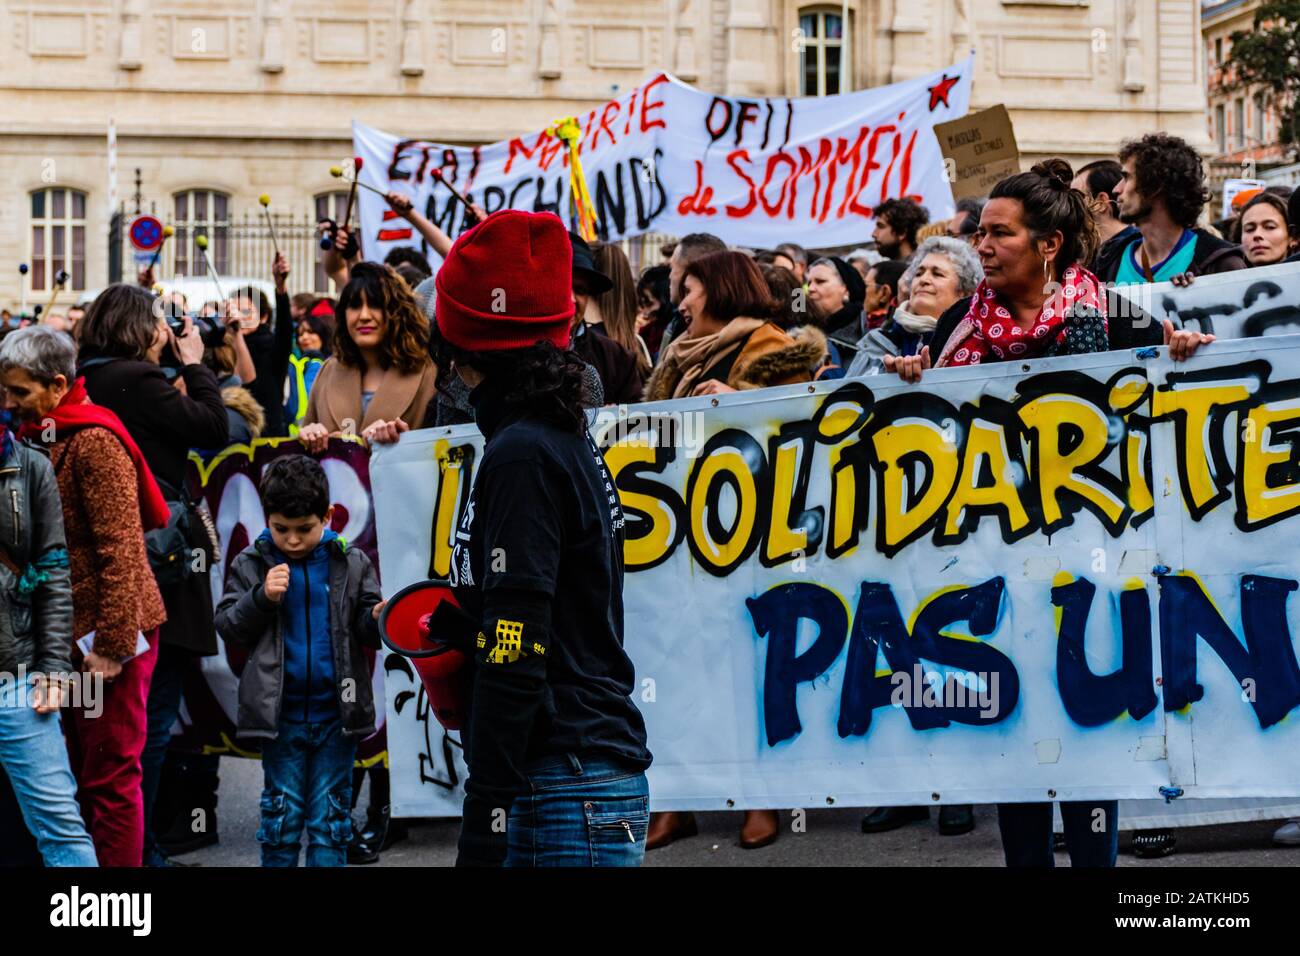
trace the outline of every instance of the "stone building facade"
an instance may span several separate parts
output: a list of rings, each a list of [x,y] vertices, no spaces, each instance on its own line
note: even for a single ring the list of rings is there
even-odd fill
[[[1225,0],[1206,4],[1202,8],[1202,27],[1207,93],[1207,134],[1211,144],[1210,175],[1216,187],[1226,178],[1254,178],[1289,161],[1288,151],[1278,142],[1278,118],[1270,91],[1259,89],[1231,90],[1224,88],[1233,77],[1226,63],[1232,48],[1232,33],[1251,31],[1260,0]]]
[[[1075,160],[1113,153],[1121,140],[1148,130],[1167,129],[1208,148],[1198,0],[852,0],[846,45],[840,20],[844,5],[777,0],[210,0],[0,0],[0,161],[8,184],[0,203],[0,303],[15,304],[20,296],[19,262],[31,263],[28,295],[40,302],[57,268],[68,268],[73,287],[94,288],[108,280],[110,203],[106,140],[111,119],[117,138],[117,202],[133,213],[138,169],[142,208],[183,225],[228,220],[257,222],[259,193],[267,193],[286,227],[334,209],[339,185],[328,169],[349,155],[351,119],[408,135],[458,143],[489,142],[576,114],[664,69],[706,90],[731,94],[797,95],[837,91],[843,55],[853,88],[881,85],[935,69],[976,51],[973,108],[1007,103],[1025,159],[1056,153]],[[314,255],[309,235],[295,255],[299,287]]]

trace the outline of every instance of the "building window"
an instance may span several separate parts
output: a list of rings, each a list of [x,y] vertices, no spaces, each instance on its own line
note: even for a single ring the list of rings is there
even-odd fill
[[[64,289],[83,291],[86,287],[85,253],[86,209],[87,193],[65,188],[48,188],[31,192],[31,224],[30,287],[33,292],[53,290],[55,275],[61,270],[70,274]]]
[[[1233,127],[1234,143],[1236,149],[1244,149],[1246,142],[1244,111],[1244,100],[1238,97],[1234,102]]]
[[[326,218],[341,223],[346,211],[348,192],[343,190],[315,195],[316,223]],[[319,243],[316,244],[318,249],[315,262],[315,291],[322,294],[333,292],[332,283],[326,275],[323,263],[324,250],[319,250]]]
[[[841,48],[843,40],[841,15],[837,12],[812,11],[802,13],[800,17],[800,96],[822,96],[838,93],[840,89]]]
[[[230,234],[229,195],[212,190],[188,190],[174,195],[174,249],[176,274],[190,276],[206,274],[206,267],[202,254],[194,240],[199,235],[207,236],[208,242],[208,254],[218,274],[226,274],[229,270]]]
[[[1266,135],[1265,123],[1266,109],[1266,101],[1263,93],[1257,93],[1254,98],[1253,104],[1254,114],[1254,137],[1257,145],[1262,145],[1268,142]]]
[[[1214,41],[1214,64],[1216,68],[1221,67],[1223,62],[1223,42],[1222,38],[1219,38]]]
[[[1215,108],[1215,140],[1219,154],[1226,153],[1225,108],[1223,104],[1218,104]]]

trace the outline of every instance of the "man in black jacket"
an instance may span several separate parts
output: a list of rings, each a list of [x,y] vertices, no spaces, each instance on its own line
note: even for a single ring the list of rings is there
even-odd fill
[[[1184,140],[1162,133],[1153,133],[1126,144],[1119,153],[1124,176],[1116,187],[1115,197],[1121,221],[1136,226],[1139,235],[1126,242],[1109,244],[1096,258],[1094,272],[1103,282],[1119,284],[1168,281],[1187,275],[1209,275],[1247,267],[1240,248],[1195,226],[1208,197],[1201,157]]]

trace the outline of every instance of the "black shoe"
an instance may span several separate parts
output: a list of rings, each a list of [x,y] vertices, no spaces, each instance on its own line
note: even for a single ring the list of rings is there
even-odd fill
[[[359,833],[355,833],[347,849],[347,864],[352,865],[364,865],[376,863],[380,858],[380,852],[375,846],[365,841]]]
[[[939,834],[947,836],[961,835],[972,831],[975,827],[975,820],[972,805],[946,805],[940,807],[938,826]]]
[[[1176,838],[1170,830],[1141,830],[1134,833],[1132,843],[1133,852],[1136,857],[1149,859],[1163,857],[1173,854],[1176,849]]]
[[[379,852],[385,851],[395,844],[408,838],[408,830],[405,821],[391,819],[389,805],[378,809],[372,808],[368,809],[365,826],[360,830],[363,841],[373,847]]]
[[[203,848],[219,843],[219,836],[216,831],[193,834],[190,839],[182,842],[172,842],[165,837],[161,839],[159,845],[169,856],[175,856],[196,851]]]
[[[183,810],[177,813],[170,827],[158,836],[157,843],[164,853],[171,855],[179,855],[217,844],[219,839],[215,806],[198,808],[203,810],[202,817],[206,825],[206,830],[198,832],[192,830],[193,812]]]
[[[875,833],[892,831],[911,823],[929,820],[929,808],[925,806],[910,806],[908,807],[878,807],[863,818],[861,827],[863,833]]]

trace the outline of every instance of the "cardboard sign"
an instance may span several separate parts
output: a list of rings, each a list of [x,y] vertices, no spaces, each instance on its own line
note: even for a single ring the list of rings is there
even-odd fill
[[[971,197],[985,197],[999,180],[1020,171],[1019,153],[1010,117],[1004,105],[1000,104],[948,122],[936,124],[934,129],[952,184],[953,200]]]

